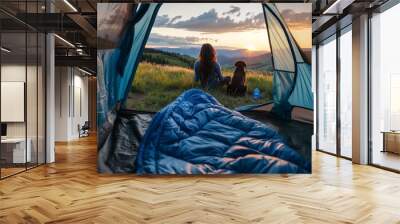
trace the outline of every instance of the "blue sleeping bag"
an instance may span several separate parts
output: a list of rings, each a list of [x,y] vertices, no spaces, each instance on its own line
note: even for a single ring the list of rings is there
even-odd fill
[[[198,89],[192,89],[185,92],[155,115],[140,145],[136,162],[137,174],[204,174],[249,173],[310,173],[310,163],[304,160],[302,156],[284,142],[277,132],[267,125],[244,116],[238,112],[225,108],[212,96]]]

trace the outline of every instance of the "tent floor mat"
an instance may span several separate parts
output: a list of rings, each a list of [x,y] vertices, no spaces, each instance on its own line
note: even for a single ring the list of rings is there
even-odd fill
[[[105,165],[100,169],[104,170],[108,170],[113,173],[134,173],[136,169],[135,163],[138,149],[155,113],[152,113],[143,111],[125,110],[120,110],[114,124],[113,131],[111,138],[108,144],[110,144],[110,150],[106,151],[100,151],[98,156],[104,160],[100,162]]]
[[[271,126],[284,138],[289,145],[295,149],[308,160],[311,161],[311,140],[313,133],[313,124],[292,120],[285,120],[278,118],[269,112],[263,111],[246,111],[241,113],[246,116]]]

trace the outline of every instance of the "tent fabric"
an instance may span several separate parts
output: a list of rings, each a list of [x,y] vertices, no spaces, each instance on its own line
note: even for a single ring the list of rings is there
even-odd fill
[[[311,70],[311,65],[306,63],[298,63],[297,66],[296,85],[295,83],[294,88],[288,100],[291,105],[306,108],[306,109],[313,110],[313,95],[311,89],[312,89],[311,82],[312,84],[310,72]]]
[[[118,47],[112,49],[100,50],[97,51],[97,65],[98,81],[97,107],[98,127],[102,127],[107,120],[108,114],[117,107],[116,105],[118,101],[118,89],[120,88],[121,84],[122,69],[118,69],[118,65],[127,55],[126,50],[121,54],[122,49],[127,49],[123,46],[129,39],[129,35],[133,32],[132,28],[128,33],[129,28],[135,26],[131,23],[122,23],[114,22],[113,27],[109,27],[114,31],[119,29],[124,31],[122,35],[118,40],[116,36],[112,41],[118,44]],[[128,19],[128,21],[132,21],[137,8],[135,4],[131,9],[129,15],[121,15]],[[112,4],[106,4],[109,10],[116,7],[115,11],[120,10],[116,4],[110,3]]]
[[[305,173],[310,171],[310,163],[301,156],[295,149],[291,148],[273,128],[258,121],[249,118],[237,112],[224,107],[212,96],[198,89],[192,89],[185,92],[162,110],[156,114],[146,132],[139,149],[136,166],[138,174],[199,174],[256,173]]]
[[[295,40],[291,34],[289,29],[288,28],[288,27],[276,6],[272,3],[268,3],[264,5],[273,13],[273,17],[276,18],[279,23],[282,30],[284,30],[286,33],[292,46],[292,49],[294,53],[296,63],[297,62],[304,62],[304,59],[300,51],[300,49]]]
[[[135,173],[136,169],[135,165],[138,148],[147,129],[152,120],[153,114],[147,114],[137,113],[133,111],[124,111],[119,113],[116,121],[115,122],[115,130],[111,137],[113,141],[113,146],[110,151],[105,164],[112,170],[112,173]]]
[[[152,3],[150,4],[140,4],[139,6],[133,3],[132,11],[127,22],[121,28],[123,32],[117,48],[104,50],[98,50],[97,60],[98,74],[97,114],[98,118],[97,122],[99,127],[98,134],[98,168],[99,172],[114,172],[107,163],[113,150],[118,144],[117,140],[123,138],[115,123],[118,119],[118,111],[125,101],[128,93],[131,87],[135,72],[152,27],[159,8],[161,4]]]
[[[119,99],[123,103],[125,102],[128,94],[139,62],[142,55],[145,44],[148,38],[156,16],[161,4],[152,3],[150,4],[142,4],[141,7],[146,7],[148,7],[142,18],[134,24],[133,41],[131,45],[123,45],[124,47],[133,45],[130,50],[130,54],[127,63],[125,63],[124,71],[121,82],[122,86],[120,86],[119,91]],[[132,35],[132,33],[128,33],[128,35]],[[139,8],[139,13],[140,11],[141,8]]]
[[[268,9],[264,9],[266,20],[270,45],[271,50],[274,70],[286,71],[291,72],[295,72],[295,65],[296,61],[294,59],[289,41],[286,35],[285,31],[282,27],[280,22],[277,17],[274,16],[273,12]],[[264,7],[273,7],[273,5],[269,5]]]
[[[138,7],[133,7],[133,11],[128,21],[125,25],[123,34],[120,40],[118,47],[114,49],[102,50],[98,51],[98,66],[99,74],[98,99],[99,117],[98,123],[100,128],[105,121],[107,114],[115,108],[124,104],[130,89],[138,64],[158,11],[161,4],[152,3],[150,4],[142,4]]]
[[[291,116],[290,117],[290,112],[292,107],[293,106],[289,104],[288,100],[290,96],[294,81],[295,75],[295,74],[291,72],[281,71],[276,71],[276,69],[273,73],[273,79],[272,94],[274,105],[271,111],[281,118],[285,119],[289,119]]]
[[[97,124],[100,125],[104,124],[104,123],[106,119],[106,115],[108,108],[108,94],[106,89],[105,88],[105,78],[103,68],[103,61],[101,58],[102,53],[101,55],[98,50],[97,61],[97,106],[96,110],[97,116]]]
[[[313,97],[311,89],[311,66],[305,62],[300,49],[290,32],[284,20],[275,5],[271,3],[263,4],[264,15],[266,22],[269,38],[274,70],[273,75],[273,96],[274,106],[272,110],[273,112],[282,118],[291,119],[291,107],[296,106],[313,110]]]

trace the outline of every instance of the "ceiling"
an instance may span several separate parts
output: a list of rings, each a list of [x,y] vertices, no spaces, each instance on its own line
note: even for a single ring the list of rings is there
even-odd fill
[[[45,0],[0,0],[0,22],[2,33],[2,45],[13,50],[7,56],[16,59],[26,55],[30,58],[36,50],[36,47],[31,44],[26,45],[25,38],[29,42],[34,35],[28,33],[54,32],[56,35],[55,39],[55,45],[56,65],[71,65],[80,67],[89,71],[94,75],[96,71],[96,18],[97,14],[96,9],[97,0],[47,0],[47,5]],[[25,53],[25,46],[28,47]]]
[[[310,0],[313,4],[312,35],[313,33],[313,44],[319,43],[321,40],[352,23],[352,19],[364,13],[372,12],[376,9],[390,0]]]

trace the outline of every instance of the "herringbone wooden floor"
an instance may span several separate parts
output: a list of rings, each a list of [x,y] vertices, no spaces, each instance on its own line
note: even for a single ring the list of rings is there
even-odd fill
[[[216,176],[206,177],[202,176],[190,177],[138,177],[134,175],[99,175],[96,171],[96,145],[94,137],[80,141],[57,145],[57,163],[40,167],[10,178],[0,181],[0,223],[153,223],[325,223],[400,223],[400,175],[368,166],[351,165],[351,162],[318,152],[313,153],[313,175],[269,176]]]

